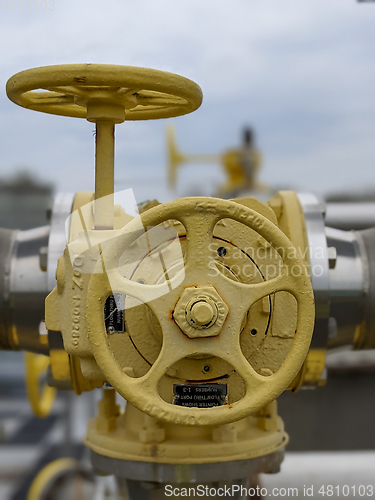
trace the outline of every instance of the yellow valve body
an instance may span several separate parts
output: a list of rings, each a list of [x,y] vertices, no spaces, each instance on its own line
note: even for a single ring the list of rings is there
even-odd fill
[[[264,408],[258,413],[236,422],[221,426],[196,427],[177,425],[159,421],[152,419],[128,403],[125,412],[119,412],[118,407],[106,399],[99,402],[99,415],[89,422],[85,444],[96,453],[116,459],[157,463],[180,464],[193,464],[216,463],[250,459],[270,454],[286,446],[288,439],[282,420],[277,414],[277,405],[275,401]]]
[[[270,280],[263,299],[255,302],[236,328],[239,332],[245,326],[239,347],[227,336],[241,306],[239,302],[234,307],[233,297],[242,280],[249,285],[249,294],[254,289],[254,281],[267,287],[268,280],[263,280],[259,265],[280,265],[280,258],[276,252],[267,251],[267,241],[260,236],[259,231],[281,246],[294,248],[276,227],[276,218],[271,210],[255,200],[248,200],[248,204],[254,208],[250,209],[241,204],[214,199],[207,202],[204,198],[166,205],[165,213],[162,205],[143,213],[143,225],[148,227],[159,224],[165,217],[173,219],[183,217],[187,212],[194,231],[199,230],[198,221],[212,210],[211,224],[215,226],[212,243],[218,249],[218,242],[227,242],[228,257],[236,250],[244,259],[239,267],[252,263],[255,274],[247,277],[238,270],[237,276],[215,283],[223,278],[208,276],[199,259],[199,238],[194,243],[194,233],[185,237],[182,224],[176,226],[183,252],[187,242],[187,252],[194,256],[193,268],[186,262],[186,272],[191,272],[190,286],[197,284],[199,289],[205,283],[217,288],[224,304],[232,304],[214,344],[211,337],[187,339],[174,323],[163,323],[162,333],[158,333],[157,323],[164,320],[153,318],[154,310],[149,308],[155,301],[124,311],[129,325],[127,332],[102,336],[103,312],[106,300],[111,293],[121,291],[121,280],[113,291],[105,273],[87,274],[84,268],[72,266],[72,256],[87,253],[86,235],[96,249],[95,243],[103,244],[108,237],[118,242],[114,248],[119,256],[127,247],[120,244],[123,233],[101,231],[83,234],[66,249],[64,260],[59,265],[60,284],[47,300],[46,322],[49,329],[62,331],[65,347],[70,354],[81,358],[81,368],[86,378],[107,380],[129,401],[155,417],[181,423],[204,425],[223,423],[241,418],[268,403],[291,384],[306,357],[311,336],[314,314],[312,294],[308,276],[304,274],[304,263],[297,257],[289,258],[288,270],[293,265],[299,266],[301,276],[280,275],[275,284]],[[203,380],[202,372],[205,364],[213,355],[212,370],[206,377],[214,379],[227,373],[230,412],[226,406],[202,410],[171,405],[172,385],[186,379],[184,374],[189,366],[190,379]],[[142,346],[148,343],[146,359],[154,364],[160,352],[160,339],[167,335],[165,328],[169,328],[168,341],[163,342],[164,356],[167,345],[169,350],[159,372],[150,386],[141,385],[149,369]],[[136,283],[138,271],[143,275],[148,265],[143,255],[141,267],[136,266],[133,281],[125,280],[124,291],[131,283],[136,294],[153,288]],[[266,257],[262,263],[255,263],[244,254],[252,248],[261,248]],[[182,289],[178,288],[160,298],[159,309],[169,308],[165,300],[172,297],[178,298]],[[153,338],[151,342],[140,323],[132,327],[132,317],[139,317],[138,310],[142,311],[143,321]],[[253,214],[258,225],[257,232],[238,221],[253,220],[245,218]],[[71,327],[71,315],[67,314],[68,310],[77,311],[77,326]],[[248,368],[248,360],[239,371],[242,355],[253,362],[252,368]],[[257,330],[257,321],[264,325],[262,335],[250,333]],[[116,263],[109,248],[106,257],[112,259],[109,269]],[[250,392],[247,377],[254,377]],[[192,218],[194,205],[197,211],[197,220]],[[290,313],[287,319],[283,312],[287,306]],[[197,359],[192,358],[190,352],[197,352]],[[208,252],[205,248],[202,259],[207,258]],[[133,369],[134,377],[125,374]],[[186,350],[186,358],[182,354],[181,348]],[[230,222],[234,216],[239,220]],[[167,376],[168,371],[176,375]]]
[[[125,121],[179,116],[197,109],[202,101],[201,89],[194,83],[177,75],[141,68],[89,64],[53,66],[28,70],[13,76],[7,83],[7,93],[12,101],[22,106],[47,113],[84,118],[96,124],[96,172],[95,205],[86,210],[80,202],[72,219],[71,240],[58,264],[57,286],[46,300],[46,327],[63,335],[65,352],[51,352],[52,373],[65,382],[69,377],[77,393],[108,382],[129,402],[126,413],[120,412],[112,389],[106,391],[99,405],[99,416],[90,423],[87,444],[97,452],[114,458],[172,463],[205,463],[244,459],[269,454],[285,445],[287,438],[277,414],[275,398],[288,387],[297,387],[305,374],[313,381],[319,371],[319,363],[301,368],[307,356],[314,324],[314,301],[305,261],[296,253],[288,231],[281,230],[286,220],[269,207],[251,199],[232,201],[205,198],[185,199],[152,208],[130,222],[122,213],[117,219],[113,203],[114,125]],[[230,151],[223,158],[233,188],[243,181],[238,168],[243,158],[235,151]],[[208,390],[218,393],[214,406],[200,395]],[[182,387],[187,393],[197,391],[194,405],[177,391]],[[107,324],[117,310],[120,318],[114,327]],[[255,155],[250,163],[257,168]],[[299,274],[292,273],[297,266]]]

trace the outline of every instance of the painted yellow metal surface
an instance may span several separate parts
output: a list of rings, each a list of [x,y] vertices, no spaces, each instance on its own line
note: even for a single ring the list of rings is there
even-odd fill
[[[56,389],[48,386],[46,381],[44,379],[46,376],[47,370],[50,364],[50,360],[48,356],[41,355],[27,352],[25,355],[25,380],[28,399],[32,408],[34,415],[40,418],[45,418],[50,415],[56,396]]]
[[[52,481],[56,481],[63,473],[67,473],[71,471],[75,471],[77,469],[78,463],[75,459],[69,458],[61,458],[50,463],[41,470],[35,478],[32,483],[27,495],[27,500],[42,500],[45,496],[46,489],[49,487]]]
[[[105,105],[112,106],[112,119],[116,124],[126,120],[139,120],[168,118],[192,112],[199,107],[202,101],[202,91],[197,84],[182,76],[158,70],[128,66],[100,64],[70,64],[40,67],[23,71],[10,78],[7,83],[6,90],[8,97],[17,104],[30,109],[47,113],[80,118],[87,118],[93,121],[100,119],[107,119],[109,115]],[[95,112],[90,114],[90,103],[95,106]]]
[[[221,164],[227,179],[218,189],[217,196],[225,196],[229,193],[254,190],[264,191],[266,187],[257,180],[262,161],[262,156],[259,150],[253,146],[234,148],[218,154],[202,154],[182,153],[177,144],[175,129],[172,124],[168,124],[166,129],[167,145],[167,177],[170,188],[175,189],[177,184],[177,173],[180,167],[184,164],[197,164],[214,163]],[[251,164],[251,172],[247,169]]]
[[[295,191],[279,191],[268,203],[277,215],[278,225],[293,243],[299,252],[310,272],[309,265],[309,249],[306,232],[305,223],[302,207]],[[323,348],[310,348],[305,361],[298,375],[289,388],[290,390],[295,391],[299,389],[302,385],[315,386],[325,385],[325,381],[322,378],[322,374],[325,367],[327,347]]]
[[[40,67],[22,71],[9,79],[6,86],[6,91],[9,98],[18,105],[41,112],[73,117],[84,118],[96,124],[95,187],[96,208],[95,213],[95,228],[100,229],[113,229],[114,155],[114,126],[127,120],[144,120],[174,117],[192,112],[200,106],[203,97],[200,87],[189,79],[167,72],[138,67],[92,64],[73,64]]]
[[[181,464],[193,464],[216,463],[255,458],[272,453],[286,446],[288,439],[282,420],[277,414],[277,404],[275,400],[247,418],[226,425],[198,426],[188,426],[173,424],[152,418],[140,411],[129,403],[124,412],[120,412],[114,397],[115,391],[111,389],[104,389],[104,398],[99,403],[98,416],[89,422],[85,443],[91,449],[99,454],[117,459],[158,463]]]
[[[94,451],[113,458],[178,464],[223,462],[263,456],[285,446],[288,439],[277,413],[276,398],[299,378],[310,346],[315,316],[313,294],[305,260],[298,255],[294,245],[306,246],[303,221],[300,213],[294,215],[295,201],[292,195],[282,195],[268,206],[250,198],[232,201],[213,198],[187,198],[164,204],[154,203],[135,218],[130,218],[114,205],[114,125],[124,121],[170,117],[194,111],[202,101],[201,90],[196,84],[177,75],[141,68],[100,65],[63,65],[28,70],[12,77],[7,84],[7,95],[19,105],[48,113],[84,118],[96,124],[96,148],[95,193],[78,193],[75,199],[71,221],[70,242],[59,260],[56,273],[57,285],[46,300],[46,325],[49,330],[62,333],[66,354],[58,351],[52,357],[54,374],[62,380],[69,379],[77,394],[108,382],[113,388],[105,388],[97,417],[90,422],[86,442]],[[226,384],[228,391],[223,406],[199,407],[175,405],[174,385],[204,383]],[[125,328],[119,331],[109,331],[104,316],[107,299],[115,294],[125,297]],[[228,173],[236,179],[239,155],[227,154]],[[124,413],[118,409],[115,390],[129,402]]]
[[[296,254],[292,257],[286,252],[283,272],[273,279],[254,284],[247,284],[227,279],[222,273],[210,274],[210,246],[214,229],[218,222],[225,219],[236,221],[279,248],[287,250],[294,246],[275,224],[258,212],[238,203],[216,199],[190,198],[155,207],[143,213],[141,219],[143,228],[152,227],[171,219],[179,220],[185,227],[185,278],[176,288],[167,281],[158,285],[146,285],[123,278],[117,270],[117,262],[123,252],[132,244],[139,229],[139,219],[135,219],[118,231],[89,231],[70,244],[65,252],[64,271],[61,275],[62,284],[48,298],[46,304],[46,322],[48,329],[62,331],[66,350],[71,354],[82,358],[81,365],[85,376],[105,379],[126,399],[136,407],[155,418],[185,425],[219,425],[243,418],[269,403],[288,387],[296,376],[308,353],[314,321],[314,304],[310,281],[303,262]],[[103,315],[105,301],[114,291],[139,298],[148,304],[162,330],[162,348],[151,369],[141,377],[132,377],[123,372],[130,365],[119,364],[114,355],[104,326]],[[216,357],[233,366],[245,383],[245,392],[239,400],[222,407],[203,409],[178,407],[163,400],[159,395],[158,384],[168,370],[181,360],[193,356]],[[240,346],[241,326],[249,308],[264,297],[285,291],[294,296],[297,303],[296,331],[291,341],[287,339],[289,351],[276,372],[265,371],[265,376],[256,372],[245,358]],[[183,291],[189,287],[195,287],[199,298],[200,287],[213,286],[229,308],[229,315],[216,337],[188,338],[175,323],[172,313]],[[94,252],[110,238],[105,251],[97,254],[97,266],[102,266],[102,258],[106,263],[106,272],[85,273],[85,263],[93,260],[94,254],[87,250],[86,235],[90,238]],[[77,319],[78,330],[72,330],[72,317],[65,312],[78,309]],[[123,349],[127,348],[126,335],[118,339]],[[300,273],[294,276],[290,269],[298,265]],[[155,298],[155,290],[168,292]],[[80,257],[72,264],[72,254]],[[61,310],[60,319],[55,313]]]
[[[226,181],[219,189],[218,195],[239,190],[255,190],[253,189],[263,190],[259,182],[257,182],[256,178],[259,172],[261,165],[261,155],[260,151],[254,148],[251,148],[248,161],[250,162],[253,168],[252,176],[247,176],[244,168],[245,159],[244,158],[245,151],[241,148],[228,150],[224,153],[221,160],[227,179]]]

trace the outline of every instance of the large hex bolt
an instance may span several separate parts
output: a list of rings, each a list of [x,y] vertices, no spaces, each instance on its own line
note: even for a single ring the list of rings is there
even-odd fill
[[[189,287],[184,290],[176,306],[174,313],[174,320],[180,328],[189,338],[206,337],[218,335],[227,316],[229,309],[214,287]]]

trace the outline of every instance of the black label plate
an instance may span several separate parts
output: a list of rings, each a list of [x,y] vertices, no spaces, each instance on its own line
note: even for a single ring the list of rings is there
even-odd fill
[[[174,400],[173,404],[176,405],[188,407],[207,408],[216,406],[220,406],[226,403],[227,399],[227,384],[210,384],[206,383],[204,384],[174,384],[173,388],[174,394]]]
[[[104,314],[106,330],[108,334],[117,333],[121,333],[125,332],[124,311],[125,299],[125,295],[119,293],[115,293],[107,298],[104,309]]]

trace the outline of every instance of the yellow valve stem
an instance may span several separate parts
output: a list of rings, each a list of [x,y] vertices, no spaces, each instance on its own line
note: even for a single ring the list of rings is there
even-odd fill
[[[95,174],[95,229],[113,229],[114,225],[114,167],[115,133],[115,126],[113,122],[109,120],[98,120],[96,123],[96,135]]]

